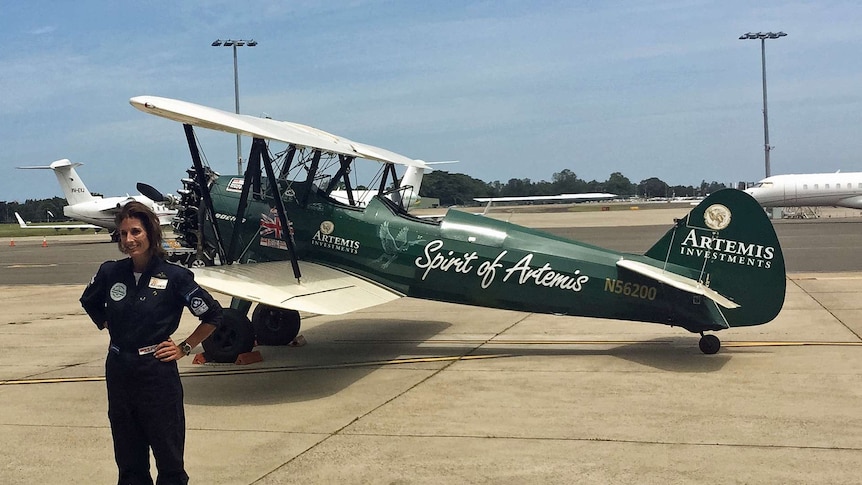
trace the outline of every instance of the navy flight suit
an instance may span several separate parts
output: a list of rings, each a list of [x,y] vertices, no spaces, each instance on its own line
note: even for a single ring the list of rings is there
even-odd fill
[[[103,263],[80,299],[83,307],[100,330],[107,324],[111,340],[106,362],[106,378],[110,420],[120,484],[153,484],[149,469],[149,447],[153,451],[158,471],[157,484],[186,484],[188,480],[183,461],[185,426],[182,389],[176,361],[162,362],[153,356],[155,345],[166,340],[177,330],[184,306],[204,322],[218,326],[221,321],[222,307],[210,294],[195,283],[193,275],[188,269],[169,263],[158,257],[152,257],[147,268],[136,282],[131,258]]]

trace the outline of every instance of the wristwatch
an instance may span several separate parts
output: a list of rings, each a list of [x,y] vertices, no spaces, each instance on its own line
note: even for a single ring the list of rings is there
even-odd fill
[[[189,344],[185,341],[184,341],[179,344],[179,347],[182,353],[186,356],[190,355],[192,348],[190,344]]]

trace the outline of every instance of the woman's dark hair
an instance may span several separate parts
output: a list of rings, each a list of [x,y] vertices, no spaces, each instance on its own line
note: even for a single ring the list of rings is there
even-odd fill
[[[149,253],[151,257],[155,256],[163,259],[167,256],[162,244],[162,235],[161,228],[158,217],[155,214],[147,205],[137,201],[132,201],[125,204],[115,216],[115,223],[118,229],[122,221],[131,218],[139,219],[146,232],[149,243]],[[118,249],[125,254],[122,238],[118,240]]]

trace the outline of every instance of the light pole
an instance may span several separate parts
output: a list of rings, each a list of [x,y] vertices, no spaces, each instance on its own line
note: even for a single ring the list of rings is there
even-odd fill
[[[754,33],[750,32],[739,36],[740,40],[761,40],[762,62],[762,75],[763,97],[764,138],[765,162],[765,176],[768,177],[771,175],[770,163],[770,151],[772,147],[769,145],[768,124],[767,97],[766,67],[765,64],[765,39],[776,39],[788,35],[783,32],[772,33],[774,32],[762,32]]]
[[[256,46],[257,42],[253,40],[246,40],[240,39],[236,40],[228,39],[223,41],[218,39],[211,44],[214,47],[224,46],[233,48],[234,83],[235,85],[235,110],[236,114],[240,114],[239,101],[238,72],[237,51],[237,47],[247,46],[252,47]],[[242,164],[241,141],[241,136],[237,133],[237,165],[238,175],[243,175]]]

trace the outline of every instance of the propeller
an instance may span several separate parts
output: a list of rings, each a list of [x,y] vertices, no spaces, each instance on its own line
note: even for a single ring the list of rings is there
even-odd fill
[[[165,204],[170,208],[174,208],[179,202],[178,198],[172,194],[164,195],[154,187],[148,184],[139,181],[136,185],[137,190],[143,195],[151,199],[156,202],[160,202]]]

